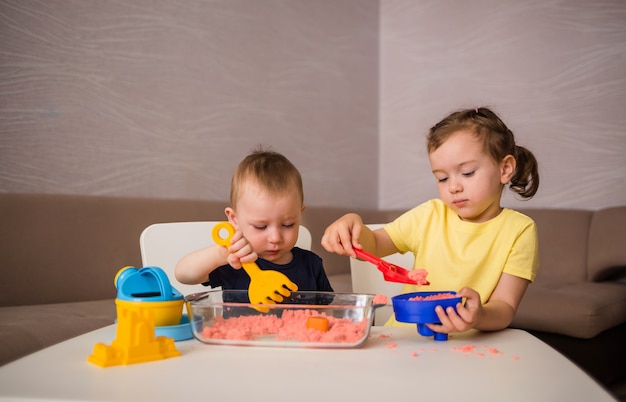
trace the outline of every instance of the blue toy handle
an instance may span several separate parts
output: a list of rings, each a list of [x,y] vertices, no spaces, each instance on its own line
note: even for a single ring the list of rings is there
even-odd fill
[[[158,267],[144,267],[139,270],[139,276],[145,273],[143,272],[149,271],[157,276],[157,281],[159,285],[160,294],[166,296],[169,301],[172,295],[172,288],[168,278],[164,271]]]
[[[131,276],[136,274],[138,270],[139,269],[133,266],[125,266],[119,270],[114,279],[114,283],[116,288],[119,289],[124,282]]]
[[[141,301],[165,301],[178,300],[184,298],[179,291],[172,287],[166,273],[159,267],[144,267],[139,269],[135,267],[127,266],[118,272],[115,279],[115,284],[118,290],[117,298],[122,300]]]

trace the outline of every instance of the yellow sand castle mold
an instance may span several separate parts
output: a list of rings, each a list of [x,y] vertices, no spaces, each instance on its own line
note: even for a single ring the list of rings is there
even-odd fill
[[[101,367],[106,367],[139,363],[180,356],[173,339],[163,336],[155,336],[155,325],[173,325],[179,323],[181,319],[184,300],[182,294],[172,287],[162,269],[157,267],[146,267],[139,269],[132,267],[123,267],[115,277],[115,282],[118,292],[116,301],[117,317],[116,339],[109,345],[100,342],[94,346],[93,354],[88,357],[88,361]]]

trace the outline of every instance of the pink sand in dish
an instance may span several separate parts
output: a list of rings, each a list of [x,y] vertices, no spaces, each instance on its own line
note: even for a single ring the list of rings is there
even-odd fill
[[[458,297],[456,294],[452,293],[439,293],[441,294],[437,294],[426,296],[418,296],[412,297],[407,300],[411,301],[432,300],[434,300],[452,298]]]
[[[296,340],[302,342],[355,343],[362,339],[369,324],[366,319],[359,322],[327,316],[314,310],[288,310],[283,312],[282,317],[278,317],[274,315],[263,315],[245,316],[226,318],[218,317],[212,326],[203,328],[202,337],[214,339],[239,340],[254,340],[259,336],[274,335],[276,340]],[[322,316],[328,319],[329,323],[328,331],[324,332],[314,329],[306,328],[306,319],[312,316]]]
[[[407,274],[407,275],[409,279],[416,281],[418,286],[423,285],[428,285],[429,283],[426,279],[428,273],[426,270],[422,269],[415,269],[411,271]]]

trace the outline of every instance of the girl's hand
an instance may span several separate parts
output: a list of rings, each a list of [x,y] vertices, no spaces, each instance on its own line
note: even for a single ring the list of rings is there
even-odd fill
[[[451,306],[445,310],[440,306],[436,306],[436,312],[441,324],[426,324],[428,328],[439,333],[443,333],[462,332],[475,327],[476,324],[483,311],[480,295],[474,290],[465,286],[457,294],[465,298],[465,304],[461,303],[457,303],[456,311]]]
[[[336,253],[340,255],[347,255],[356,258],[353,247],[363,248],[358,241],[364,226],[362,219],[359,215],[353,213],[349,213],[340,218],[327,227],[321,241],[322,246],[329,252]]]
[[[228,263],[235,269],[239,269],[242,267],[242,263],[249,262],[254,262],[258,257],[257,253],[253,251],[252,247],[248,241],[238,229],[231,239],[231,246],[226,249],[228,253],[226,258]]]

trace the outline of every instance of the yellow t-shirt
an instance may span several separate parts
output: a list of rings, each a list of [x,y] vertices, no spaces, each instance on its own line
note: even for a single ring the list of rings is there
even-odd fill
[[[534,281],[538,265],[538,241],[535,223],[531,218],[511,209],[503,209],[499,215],[489,221],[481,223],[464,222],[439,199],[433,199],[415,207],[384,227],[397,249],[402,253],[412,251],[415,256],[414,268],[421,268],[428,271],[429,286],[420,288],[413,285],[404,285],[403,293],[422,291],[456,291],[465,286],[472,288],[479,293],[483,304],[488,301],[503,272],[531,281]],[[393,316],[385,325],[398,325]]]

